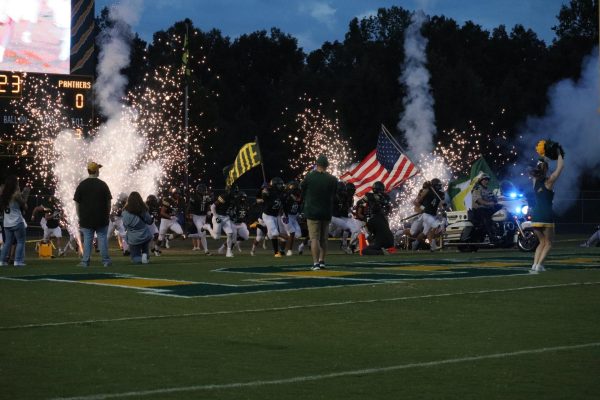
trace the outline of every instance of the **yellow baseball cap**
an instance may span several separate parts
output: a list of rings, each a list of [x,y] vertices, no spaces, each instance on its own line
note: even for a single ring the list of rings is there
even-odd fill
[[[99,171],[99,168],[102,168],[103,166],[93,161],[89,162],[88,161],[87,167],[88,171],[95,173]]]

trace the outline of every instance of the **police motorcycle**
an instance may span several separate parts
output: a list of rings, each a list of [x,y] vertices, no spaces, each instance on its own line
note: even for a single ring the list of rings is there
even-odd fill
[[[523,194],[513,190],[502,196],[498,197],[499,210],[492,215],[492,238],[489,238],[482,223],[475,223],[473,210],[463,211],[448,211],[446,214],[448,222],[444,236],[444,246],[456,246],[460,252],[474,252],[481,248],[512,248],[517,247],[520,251],[527,252],[535,251],[539,243],[538,239],[534,233],[531,221],[531,210],[526,199]]]

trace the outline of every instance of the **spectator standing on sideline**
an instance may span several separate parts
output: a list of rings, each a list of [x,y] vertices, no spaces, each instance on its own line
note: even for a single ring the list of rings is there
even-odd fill
[[[0,257],[0,266],[4,266],[8,265],[7,261],[13,242],[16,241],[15,257],[14,264],[17,267],[26,265],[24,261],[25,251],[26,226],[23,213],[26,209],[26,203],[29,192],[28,186],[21,192],[19,186],[17,177],[13,175],[6,178],[4,187],[0,196],[0,205],[3,212],[3,223],[5,236],[4,243]]]
[[[332,209],[337,187],[337,179],[326,171],[329,164],[326,156],[321,154],[316,161],[316,169],[307,174],[301,185],[302,197],[304,200],[304,206],[303,211],[306,218],[311,244],[311,249],[313,260],[312,270],[319,270],[325,268],[325,258],[327,251],[327,245],[329,226],[332,216]]]
[[[154,221],[153,217],[149,214],[148,209],[141,196],[138,192],[134,191],[129,196],[122,212],[122,219],[123,225],[126,230],[126,240],[129,246],[130,255],[133,262],[137,264],[141,263],[146,265],[149,261],[149,245],[153,237],[149,227]]]
[[[76,189],[74,196],[80,229],[83,235],[83,256],[79,266],[85,267],[89,267],[94,232],[97,236],[99,249],[101,254],[103,266],[106,267],[112,265],[108,250],[108,244],[107,235],[112,196],[109,188],[106,183],[98,178],[101,165],[95,162],[88,162],[87,167],[89,177],[83,180]]]

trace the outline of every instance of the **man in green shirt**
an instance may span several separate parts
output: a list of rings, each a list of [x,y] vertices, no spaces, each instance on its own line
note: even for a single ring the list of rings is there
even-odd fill
[[[325,258],[327,251],[327,243],[329,226],[332,216],[332,208],[337,186],[337,179],[326,171],[329,164],[326,155],[319,155],[316,161],[316,169],[310,172],[305,178],[301,184],[301,188],[303,201],[303,212],[307,220],[313,263],[312,270],[319,270],[325,268]]]

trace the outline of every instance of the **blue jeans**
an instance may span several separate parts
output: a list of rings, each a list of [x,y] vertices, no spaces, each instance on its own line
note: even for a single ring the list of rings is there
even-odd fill
[[[23,263],[25,254],[25,245],[26,231],[25,224],[22,222],[12,227],[5,227],[4,230],[5,237],[4,239],[4,243],[0,257],[0,261],[6,262],[9,256],[12,245],[14,240],[16,240],[15,263]]]
[[[103,264],[111,264],[111,259],[109,255],[108,248],[108,241],[107,237],[108,225],[95,229],[89,228],[80,228],[83,236],[83,252],[82,263],[89,265],[91,256],[94,233],[95,232],[97,236],[98,243],[98,247],[100,251],[102,259]]]
[[[149,240],[145,242],[144,243],[132,245],[132,244],[129,245],[129,249],[132,262],[138,264],[142,262],[142,254],[144,253],[148,255],[149,255],[149,248],[150,240]]]

